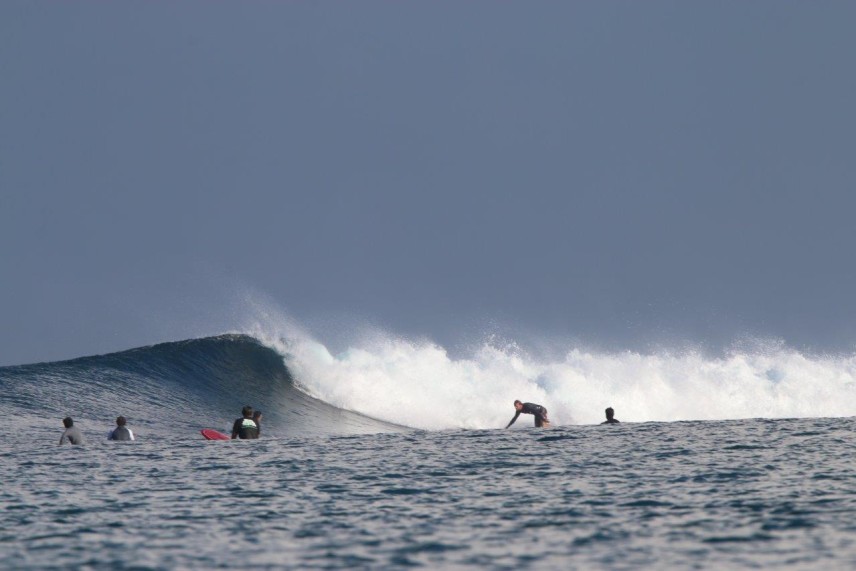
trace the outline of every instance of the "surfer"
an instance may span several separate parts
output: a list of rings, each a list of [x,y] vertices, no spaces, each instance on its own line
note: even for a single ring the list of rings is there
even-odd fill
[[[255,423],[256,423],[259,436],[260,436],[261,432],[261,424],[260,424],[262,417],[262,411],[256,410],[253,414],[252,418]]]
[[[600,424],[616,424],[621,422],[614,418],[614,411],[612,407],[605,408],[606,421]]]
[[[541,405],[530,403],[523,403],[519,400],[515,400],[514,405],[516,412],[514,416],[505,428],[509,428],[517,419],[521,413],[534,415],[534,427],[549,427],[550,423],[547,417],[547,409]]]
[[[83,436],[79,428],[75,427],[72,417],[66,417],[63,422],[65,429],[61,436],[59,443],[61,445],[67,442],[73,445],[79,445],[84,443]]]
[[[253,419],[253,408],[248,405],[243,407],[242,412],[242,417],[235,420],[231,437],[233,439],[239,438],[242,439],[257,439],[259,435],[259,430],[258,426]]]
[[[111,431],[108,435],[108,440],[123,441],[134,441],[135,439],[133,432],[126,426],[126,418],[120,415],[116,420],[116,428]]]

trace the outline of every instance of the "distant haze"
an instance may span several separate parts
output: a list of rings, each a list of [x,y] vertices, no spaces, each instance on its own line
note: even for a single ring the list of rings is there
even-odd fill
[[[0,10],[0,365],[68,358],[239,328],[260,304],[289,314],[324,336],[364,324],[453,346],[494,332],[621,348],[699,344],[720,347],[746,337],[778,337],[794,347],[849,352],[856,343],[856,111],[854,2],[615,2],[245,3],[201,2],[136,3],[8,1]]]

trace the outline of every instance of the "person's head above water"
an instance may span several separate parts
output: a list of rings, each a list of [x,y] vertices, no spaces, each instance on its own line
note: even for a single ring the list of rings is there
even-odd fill
[[[252,416],[253,420],[260,420],[262,417],[262,411],[258,410],[256,410],[253,414]]]
[[[242,412],[242,416],[245,418],[251,418],[253,415],[253,407],[248,405],[247,405],[243,407]]]
[[[612,420],[614,416],[614,411],[612,407],[605,408],[605,412],[607,420]]]
[[[522,410],[523,406],[523,403],[519,400],[515,400],[514,402],[514,406],[518,411]]]
[[[118,418],[117,416],[116,422],[117,426],[125,426],[126,424],[126,420],[124,416],[119,416]]]
[[[67,417],[63,419],[63,423],[66,428],[70,428],[72,427],[74,423],[72,418],[71,417]]]

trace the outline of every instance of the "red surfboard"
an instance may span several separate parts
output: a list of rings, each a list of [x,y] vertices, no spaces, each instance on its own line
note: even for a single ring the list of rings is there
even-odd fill
[[[218,431],[211,429],[203,429],[199,432],[208,440],[230,440],[231,438],[227,435]]]

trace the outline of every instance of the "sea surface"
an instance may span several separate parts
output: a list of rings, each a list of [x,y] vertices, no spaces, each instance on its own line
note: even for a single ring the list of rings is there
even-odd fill
[[[278,438],[229,442],[156,438],[116,444],[92,436],[86,446],[3,447],[0,502],[0,568],[174,569],[179,568],[402,568],[406,567],[519,569],[704,569],[708,568],[845,569],[856,567],[856,470],[853,463],[855,419],[815,419],[627,424],[543,429],[422,432],[343,436]]]
[[[441,569],[856,569],[856,421],[855,417],[638,422],[615,425],[567,424],[545,429],[531,428],[531,417],[521,416],[514,428],[422,430],[334,406],[303,390],[280,355],[247,336],[221,336],[63,362],[0,368],[0,406],[8,431],[0,447],[0,568],[5,569],[392,569],[418,567]],[[256,441],[205,441],[197,431],[205,426],[226,431],[244,402],[266,404],[262,437]],[[64,415],[71,414],[88,440],[82,446],[58,445]],[[118,410],[138,436],[135,442],[108,442],[105,437]],[[513,412],[509,404],[501,414],[506,423]]]

